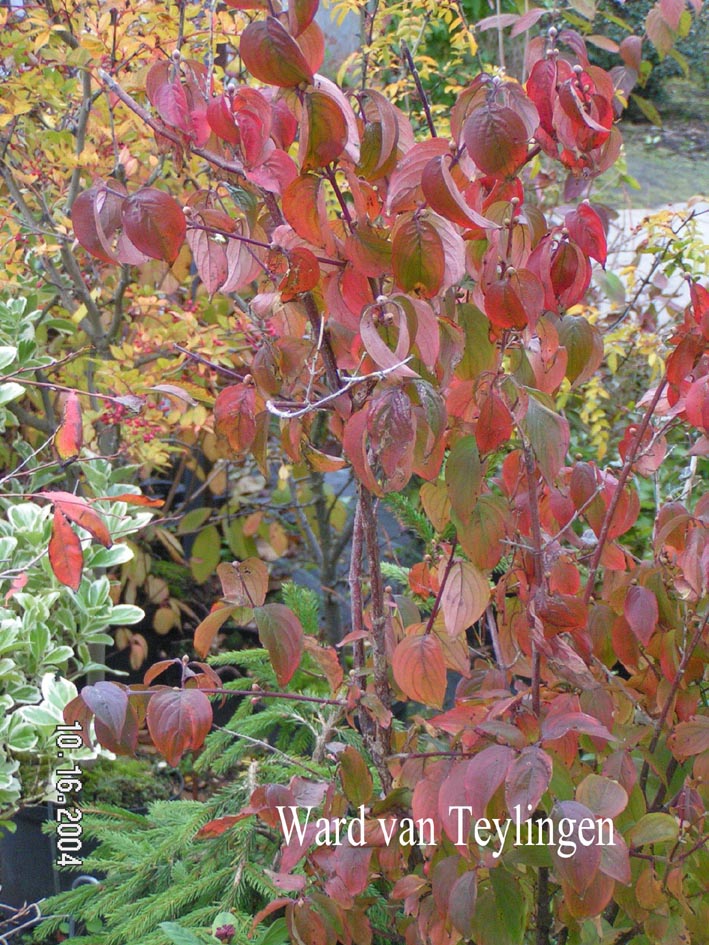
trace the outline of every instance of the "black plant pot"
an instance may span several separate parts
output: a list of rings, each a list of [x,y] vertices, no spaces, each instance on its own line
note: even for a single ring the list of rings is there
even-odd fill
[[[54,806],[46,804],[24,808],[13,819],[17,829],[14,833],[3,833],[0,843],[0,900],[7,905],[18,908],[25,903],[32,903],[70,888],[72,882],[81,871],[79,867],[75,872],[58,871],[55,867],[56,855],[55,837],[42,832],[42,825],[54,819]]]

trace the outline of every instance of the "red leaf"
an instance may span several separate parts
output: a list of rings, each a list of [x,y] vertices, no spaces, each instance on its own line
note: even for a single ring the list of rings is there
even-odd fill
[[[475,429],[475,438],[479,448],[483,453],[492,451],[508,441],[512,435],[513,423],[512,417],[509,409],[504,401],[494,388],[490,388],[484,396],[480,409],[479,417]]]
[[[319,0],[289,0],[288,7],[288,19],[291,32],[295,37],[308,27],[315,17],[319,4]]]
[[[91,508],[85,499],[71,493],[57,490],[50,492],[41,492],[37,494],[55,504],[55,508],[60,510],[64,516],[89,532],[95,540],[109,549],[113,544],[106,524],[97,512]]]
[[[659,617],[659,610],[656,596],[650,589],[640,586],[631,586],[627,592],[624,604],[624,616],[635,636],[647,647],[655,631]]]
[[[494,325],[501,328],[523,328],[529,324],[534,327],[544,308],[544,290],[538,277],[529,270],[520,269],[512,272],[508,270],[502,278],[491,283],[484,291],[485,312]]]
[[[577,892],[572,885],[562,881],[561,892],[565,906],[571,916],[577,919],[585,919],[600,915],[609,903],[611,899],[615,885],[613,878],[599,871],[594,876],[581,895]],[[604,846],[599,848],[602,852],[609,847]]]
[[[309,249],[302,247],[297,247],[289,252],[289,268],[279,286],[282,302],[290,301],[301,293],[310,291],[316,287],[320,279],[320,270],[318,262],[315,256]]]
[[[413,370],[401,362],[405,360],[409,354],[411,345],[407,319],[401,306],[393,302],[389,304],[367,306],[362,313],[360,324],[360,336],[367,352],[380,369],[389,370],[389,377],[413,377],[417,376]],[[387,342],[394,345],[393,352]]]
[[[399,162],[391,176],[387,193],[386,214],[397,213],[417,209],[423,200],[423,193],[421,187],[422,175],[426,166],[433,157],[449,153],[449,146],[447,141],[441,138],[436,138],[416,143],[404,156]]]
[[[78,395],[75,391],[71,391],[66,399],[63,410],[61,422],[55,434],[54,444],[58,455],[61,460],[68,460],[76,457],[80,452],[83,441],[83,434],[82,413]]]
[[[313,637],[304,636],[304,647],[306,651],[314,660],[326,678],[332,692],[336,693],[342,684],[344,677],[344,672],[336,651],[332,646],[320,646]]]
[[[304,635],[302,627],[297,617],[288,607],[278,603],[255,608],[254,613],[261,643],[267,650],[280,687],[287,685],[300,664],[304,645],[303,641]]]
[[[199,830],[195,835],[195,839],[212,839],[220,836],[237,823],[244,819],[245,814],[238,814],[236,815],[226,815],[207,822]]]
[[[376,468],[378,481],[383,492],[387,493],[402,490],[411,477],[413,466],[413,455],[415,440],[415,423],[409,398],[400,388],[390,388],[371,401],[367,421],[367,426],[372,454],[372,464]]]
[[[566,214],[564,223],[571,237],[587,255],[597,260],[601,265],[605,266],[607,255],[607,245],[605,229],[599,215],[588,202],[584,201],[578,207]]]
[[[371,469],[367,453],[367,429],[369,409],[365,407],[351,415],[345,426],[342,441],[344,451],[356,476],[366,487],[370,491],[377,495],[381,495],[382,491]]]
[[[709,375],[705,375],[692,383],[687,392],[685,400],[685,407],[687,419],[691,424],[709,434]]]
[[[240,133],[235,121],[229,98],[223,95],[208,103],[206,114],[209,126],[219,138],[233,145],[238,145],[240,141]]]
[[[491,745],[480,752],[468,762],[465,778],[465,787],[466,803],[473,808],[471,816],[476,820],[484,817],[488,804],[500,786],[505,782],[510,765],[514,762],[515,754],[512,748],[502,745]]]
[[[219,393],[214,406],[215,427],[218,435],[226,437],[231,448],[238,453],[248,449],[253,442],[256,434],[256,391],[252,384],[241,383],[226,388]]]
[[[200,748],[210,730],[212,722],[212,709],[208,698],[200,689],[193,688],[179,690],[169,689],[161,690],[152,696],[149,703],[146,716],[149,733],[156,747],[164,756],[170,765],[176,767],[186,751]]]
[[[159,61],[152,66],[146,77],[146,92],[149,100],[163,121],[168,125],[190,135],[193,129],[189,105],[186,92],[181,83],[179,73],[179,67],[169,61]]]
[[[497,178],[503,178],[514,175],[527,158],[527,145],[530,135],[523,118],[510,107],[490,106],[486,105],[475,110],[465,123],[463,130],[463,137],[470,156],[475,163],[485,174]]]
[[[661,58],[668,54],[672,50],[674,43],[674,36],[672,30],[663,15],[661,6],[658,2],[648,12],[645,23],[645,29],[648,37],[654,46]]]
[[[149,257],[166,261],[171,264],[175,261],[186,236],[186,221],[182,209],[174,198],[156,188],[148,187],[127,198],[122,206],[122,219],[125,233],[134,245]]]
[[[428,706],[442,707],[446,688],[446,672],[442,644],[435,635],[408,636],[397,644],[392,659],[393,674],[397,684],[408,698]]]
[[[450,173],[447,162],[450,155],[441,155],[433,158],[424,168],[421,180],[421,186],[425,197],[429,205],[434,211],[450,221],[464,227],[497,228],[497,224],[481,215],[466,203]]]
[[[552,741],[562,737],[570,732],[585,734],[608,741],[616,741],[615,737],[597,720],[588,714],[580,712],[567,712],[551,717],[547,717],[542,724],[542,737],[544,741]]]
[[[106,262],[115,263],[116,258],[111,245],[121,222],[121,210],[124,198],[118,191],[124,189],[120,183],[112,180],[110,192],[104,184],[99,184],[78,195],[72,206],[71,215],[75,236],[83,247],[94,256]]]
[[[11,599],[16,593],[22,590],[26,585],[29,577],[27,573],[23,572],[15,577],[12,581],[9,589],[4,596],[4,600],[7,601]]]
[[[326,206],[321,177],[309,174],[305,174],[296,178],[283,192],[282,203],[283,214],[290,225],[301,238],[315,245],[323,245],[323,224],[326,219]]]
[[[688,720],[680,723],[675,727],[668,740],[669,746],[673,754],[678,760],[683,761],[689,757],[701,754],[709,750],[709,717],[698,715]]]
[[[587,846],[582,842],[579,826],[582,821],[589,821],[595,825],[596,821],[592,811],[575,801],[563,801],[553,806],[551,817],[556,827],[555,834],[556,843],[551,846],[551,852],[556,871],[560,879],[570,885],[578,894],[582,894],[589,886],[598,872],[601,859],[601,847],[597,843]],[[564,844],[559,838],[561,832],[561,823],[564,823],[564,835],[568,838]],[[588,835],[584,829],[583,840]]]
[[[50,565],[57,579],[76,592],[80,585],[83,566],[83,557],[80,539],[71,527],[67,519],[56,506],[54,512],[52,532],[48,548],[48,554]]]
[[[311,22],[302,33],[299,34],[297,41],[305,59],[308,67],[314,76],[313,83],[317,88],[321,77],[317,75],[323,64],[325,55],[325,37],[323,32],[317,22]]]
[[[97,717],[94,721],[94,726],[97,741],[104,747],[116,754],[127,756],[134,756],[138,741],[139,731],[138,715],[133,705],[129,703],[127,709],[123,726],[117,734],[108,726]]]
[[[241,34],[240,43],[240,54],[246,68],[255,78],[267,84],[283,87],[293,87],[304,83],[311,84],[314,76],[302,51],[298,44],[275,17],[270,16],[263,20],[250,23]]]
[[[510,767],[506,777],[505,796],[508,811],[513,816],[517,807],[519,807],[519,820],[524,822],[536,809],[551,780],[553,766],[550,756],[540,748],[532,746],[523,750]]]
[[[450,892],[448,903],[447,915],[455,929],[460,932],[464,939],[469,940],[473,938],[473,920],[477,895],[477,871],[471,870],[462,874],[455,882]]]
[[[392,260],[394,280],[397,286],[404,291],[430,298],[437,294],[442,285],[445,271],[445,256],[442,240],[436,228],[429,222],[418,214],[408,214],[398,219],[393,231],[392,246]]]
[[[224,244],[224,238],[200,229],[190,227],[186,236],[198,274],[207,292],[211,296],[225,283],[228,273],[228,264],[226,248]],[[209,221],[195,214],[194,222],[209,226]]]

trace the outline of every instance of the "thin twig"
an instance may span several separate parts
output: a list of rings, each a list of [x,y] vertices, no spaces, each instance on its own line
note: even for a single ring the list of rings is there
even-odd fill
[[[684,652],[659,717],[655,723],[653,736],[648,748],[649,755],[653,755],[659,743],[663,727],[671,710],[672,706],[688,665],[707,627],[709,620],[709,612],[699,623],[691,640]],[[639,779],[639,785],[643,794],[649,773],[649,762],[647,759],[643,764]]]
[[[400,44],[402,53],[408,68],[414,80],[419,98],[423,107],[427,123],[432,138],[437,138],[437,132],[434,124],[430,106],[411,52],[406,42],[403,39]]]
[[[321,398],[320,400],[302,405],[297,405],[292,409],[287,409],[272,400],[266,400],[266,406],[269,412],[280,418],[289,420],[298,418],[323,408],[357,385],[364,383],[383,379],[406,364],[412,358],[408,357],[402,361],[388,368],[362,376],[354,376],[347,379],[338,390]]]
[[[153,118],[150,113],[120,86],[118,82],[103,69],[98,69],[98,76],[114,94],[157,134],[171,141],[182,148],[189,146],[186,138],[173,131]],[[216,167],[242,177],[245,171],[240,161],[229,160],[206,148],[190,147],[193,153],[203,158]]]
[[[453,539],[449,558],[446,565],[444,573],[440,582],[439,589],[430,615],[424,631],[424,635],[429,635],[432,631],[435,620],[441,605],[442,597],[450,574],[454,563],[455,551],[457,544],[457,534]]]
[[[644,436],[654,412],[659,402],[667,382],[666,376],[658,386],[641,422],[638,427],[633,441],[624,461],[613,496],[607,510],[600,530],[596,547],[589,569],[589,573],[584,594],[584,603],[588,604],[594,589],[595,581],[604,547],[607,541],[613,518],[619,503],[626,482],[629,476]]]

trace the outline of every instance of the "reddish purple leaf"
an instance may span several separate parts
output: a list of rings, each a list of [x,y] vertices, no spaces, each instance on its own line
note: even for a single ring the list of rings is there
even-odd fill
[[[199,688],[190,689],[164,689],[154,694],[150,699],[146,716],[149,733],[156,747],[171,765],[176,767],[186,751],[200,749],[210,729],[212,722],[212,708],[208,698]]]
[[[281,604],[274,603],[255,608],[254,613],[261,643],[268,651],[271,662],[280,686],[285,687],[299,666],[303,651],[303,629],[296,615],[287,607]]]
[[[122,209],[122,219],[125,233],[135,247],[149,257],[166,261],[171,264],[175,261],[186,236],[186,221],[182,209],[175,199],[162,191],[149,186],[125,199]]]
[[[507,808],[513,818],[516,814],[516,808],[519,807],[519,820],[524,822],[536,809],[551,780],[553,766],[550,756],[539,747],[531,746],[524,749],[510,766],[506,779],[505,794]]]
[[[632,585],[627,592],[624,604],[624,616],[632,631],[640,642],[647,646],[655,631],[659,618],[659,610],[656,596],[649,588],[638,585]]]
[[[263,20],[251,22],[242,33],[240,39],[240,54],[246,68],[256,79],[267,84],[282,87],[294,87],[303,83],[310,84],[313,80],[313,73],[302,50],[296,41],[275,17],[270,16]]]

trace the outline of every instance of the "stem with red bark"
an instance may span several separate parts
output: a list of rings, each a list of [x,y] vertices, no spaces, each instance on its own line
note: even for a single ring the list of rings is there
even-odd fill
[[[624,488],[636,458],[645,433],[661,397],[667,382],[666,376],[659,384],[639,426],[620,473],[615,490],[607,510],[599,533],[598,542],[590,565],[588,578],[584,594],[584,603],[588,603],[593,592],[596,577],[604,547],[608,539],[614,515],[617,509]]]

